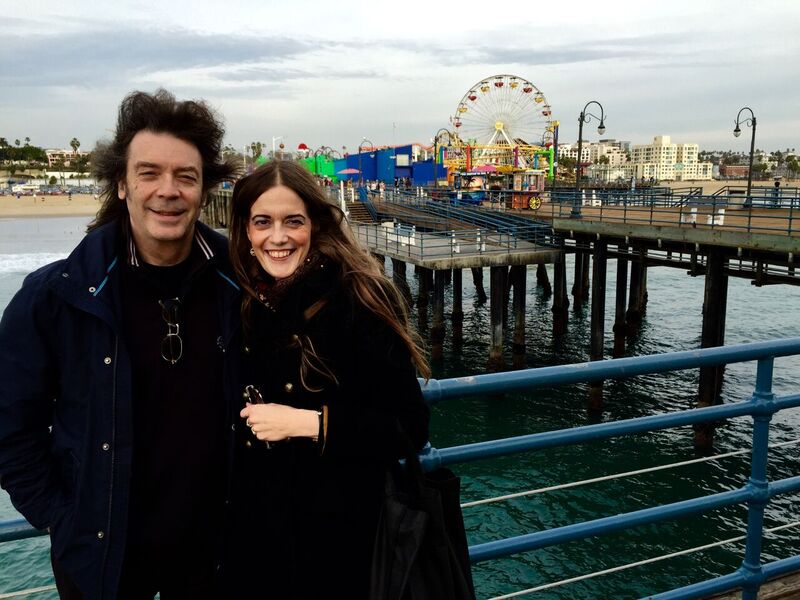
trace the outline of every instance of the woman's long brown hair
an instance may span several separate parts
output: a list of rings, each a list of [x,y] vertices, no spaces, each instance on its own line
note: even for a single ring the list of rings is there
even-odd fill
[[[252,304],[257,298],[253,283],[261,268],[250,254],[251,245],[246,233],[252,205],[266,190],[282,185],[294,191],[303,201],[311,223],[311,246],[340,266],[344,285],[350,289],[361,304],[388,324],[405,343],[419,374],[426,378],[430,378],[430,368],[414,333],[410,327],[405,301],[394,285],[383,273],[377,261],[357,242],[345,220],[342,211],[328,200],[313,176],[300,164],[290,161],[273,160],[237,182],[232,194],[230,228],[231,261],[238,278],[245,291],[242,308],[243,319],[248,322]]]

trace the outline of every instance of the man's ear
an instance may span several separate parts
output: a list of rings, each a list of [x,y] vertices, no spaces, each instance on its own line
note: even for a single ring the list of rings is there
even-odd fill
[[[120,180],[117,185],[117,194],[119,199],[125,200],[126,198],[126,189],[125,182],[124,180]]]

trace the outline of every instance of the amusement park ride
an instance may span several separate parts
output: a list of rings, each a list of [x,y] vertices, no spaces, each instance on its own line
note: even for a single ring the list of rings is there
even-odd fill
[[[464,95],[450,119],[453,130],[440,130],[434,140],[435,162],[447,166],[448,184],[455,188],[449,195],[457,202],[477,204],[492,197],[492,190],[512,190],[511,199],[513,208],[539,209],[545,176],[553,177],[559,122],[552,119],[551,108],[542,92],[532,82],[517,76],[505,74],[492,76],[478,82]]]

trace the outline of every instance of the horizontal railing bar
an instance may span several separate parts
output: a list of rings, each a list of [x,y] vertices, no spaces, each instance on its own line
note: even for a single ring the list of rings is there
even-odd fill
[[[800,338],[795,337],[782,340],[759,342],[654,355],[624,358],[529,369],[511,372],[485,374],[438,380],[432,379],[423,385],[423,393],[430,404],[449,398],[520,391],[536,388],[622,378],[709,366],[757,360],[768,357],[778,357],[800,354]]]
[[[433,468],[439,465],[449,465],[534,450],[539,450],[559,446],[573,445],[589,441],[602,440],[617,436],[635,434],[705,422],[749,415],[754,411],[754,406],[748,401],[731,404],[686,410],[679,413],[671,413],[642,417],[614,422],[603,423],[525,435],[440,449],[433,449],[428,453],[421,455],[420,459],[426,469]]]
[[[568,525],[544,531],[536,532],[470,546],[470,560],[474,563],[481,562],[589,537],[607,534],[630,528],[692,515],[727,506],[744,503],[753,497],[754,493],[748,486],[738,489],[664,505]]]
[[[25,539],[38,536],[47,535],[47,531],[35,529],[23,518],[0,521],[0,543]]]
[[[747,485],[737,489],[701,497],[635,511],[568,525],[556,528],[470,546],[470,560],[475,563],[560,544],[598,535],[603,535],[639,526],[693,515],[755,499],[761,492]],[[765,499],[771,499],[779,495],[800,490],[800,475],[769,484]]]
[[[492,598],[489,600],[503,600],[531,594],[594,578],[627,570],[634,568],[667,560],[678,557],[696,553],[730,544],[738,543],[747,539],[746,535],[738,536],[691,548],[618,566],[549,583]],[[800,520],[790,523],[763,530],[765,534],[800,527]]]

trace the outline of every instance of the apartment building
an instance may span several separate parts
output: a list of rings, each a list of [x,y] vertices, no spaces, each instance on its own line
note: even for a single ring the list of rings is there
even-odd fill
[[[654,179],[660,181],[703,180],[710,180],[712,173],[712,164],[708,162],[698,162],[699,148],[697,144],[688,143],[680,144],[672,143],[670,135],[655,136],[652,144],[634,145],[631,149],[631,164],[626,166],[628,176],[640,179]]]

